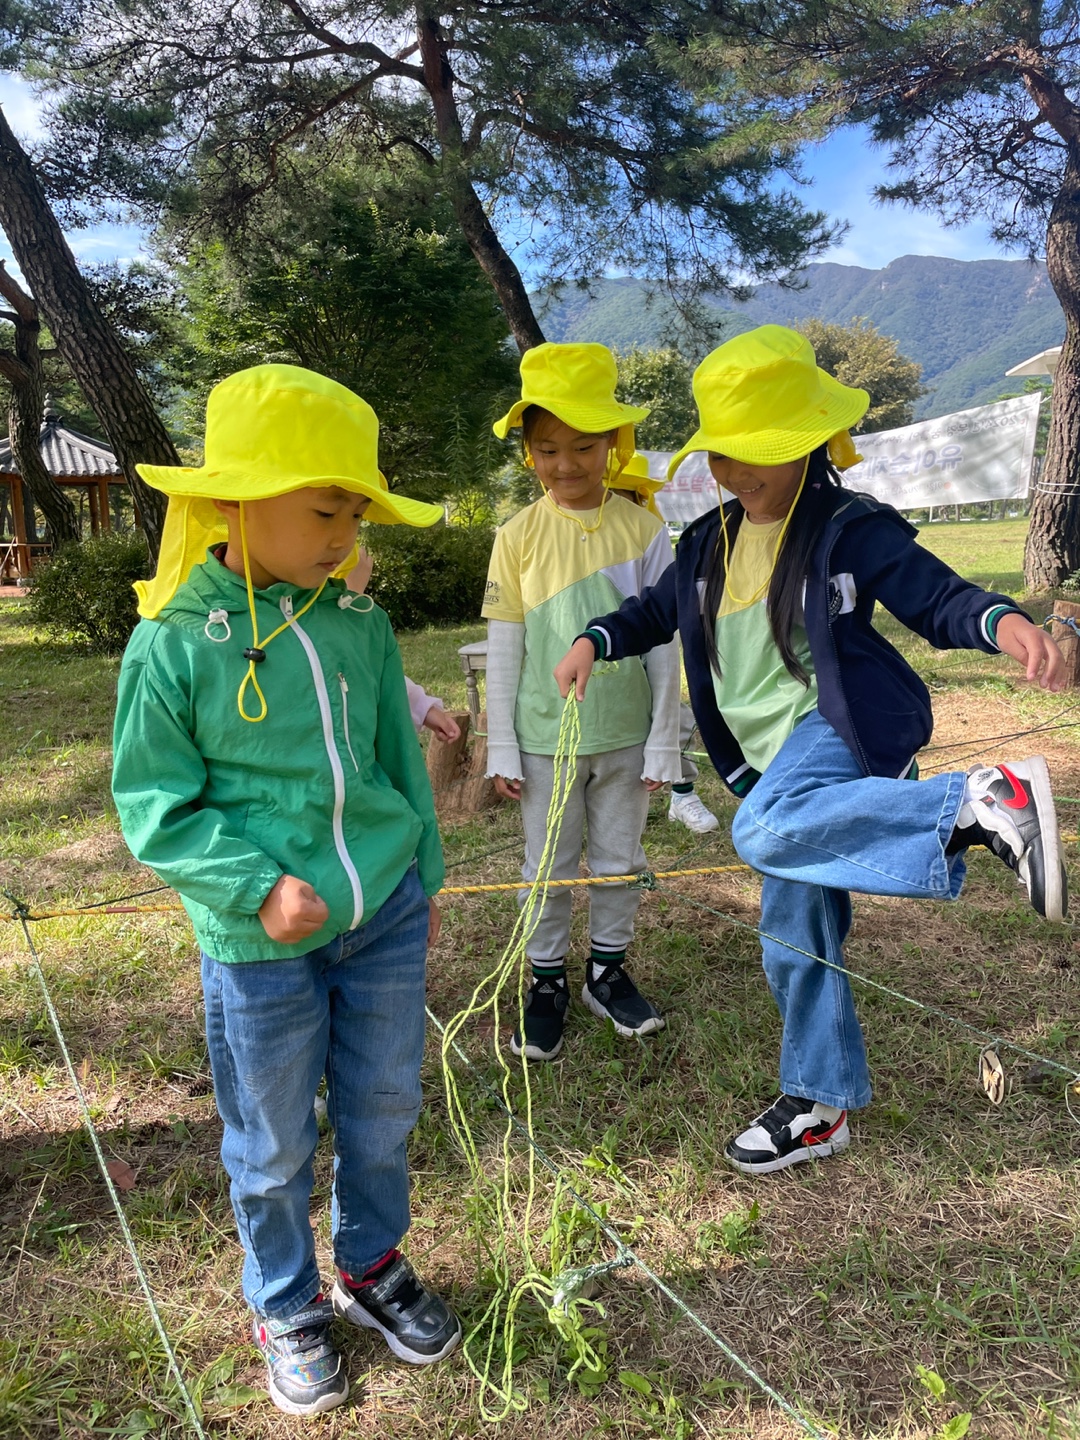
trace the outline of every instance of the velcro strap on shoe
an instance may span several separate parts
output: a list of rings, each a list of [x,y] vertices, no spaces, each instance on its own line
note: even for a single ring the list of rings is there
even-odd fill
[[[411,1265],[405,1256],[400,1256],[378,1280],[363,1286],[362,1293],[363,1297],[381,1304],[387,1303],[403,1283],[411,1282],[421,1294],[423,1299],[423,1292],[417,1281]]]

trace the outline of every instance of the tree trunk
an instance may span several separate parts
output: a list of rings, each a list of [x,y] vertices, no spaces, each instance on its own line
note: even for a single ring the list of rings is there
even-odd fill
[[[1071,145],[1061,188],[1054,204],[1048,226],[1046,256],[1048,274],[1066,318],[1066,334],[1054,379],[1052,413],[1046,453],[1033,500],[1025,556],[1025,583],[1030,590],[1040,591],[1056,587],[1080,569],[1080,147]]]
[[[543,343],[545,338],[534,313],[520,272],[503,246],[471,182],[463,151],[461,125],[453,90],[453,74],[448,59],[442,30],[438,20],[417,6],[417,23],[425,86],[431,96],[442,159],[442,174],[456,217],[472,253],[496,293],[520,353]]]
[[[44,388],[40,350],[40,323],[37,305],[8,273],[0,260],[0,292],[10,305],[15,338],[15,353],[0,352],[0,371],[8,378],[11,388],[8,416],[9,434],[14,464],[26,489],[32,517],[34,503],[44,515],[54,546],[77,541],[82,537],[76,507],[47,470],[41,454],[40,439],[44,400]]]
[[[145,483],[134,469],[137,462],[180,465],[175,448],[116,332],[102,314],[66,242],[29,159],[0,110],[0,224],[62,356],[99,419],[124,472],[143,523],[153,558],[157,555],[166,505],[165,496]]]
[[[40,442],[43,390],[40,373],[32,381],[12,381],[8,420],[14,463],[23,481],[28,500],[32,500],[44,517],[54,546],[78,541],[81,537],[77,513],[74,503],[48,472],[41,455]]]

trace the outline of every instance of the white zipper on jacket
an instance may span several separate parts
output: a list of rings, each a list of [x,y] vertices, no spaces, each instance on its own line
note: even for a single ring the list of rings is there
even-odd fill
[[[359,773],[359,768],[352,749],[348,717],[348,702],[347,697],[349,692],[347,681],[343,673],[338,672],[338,678],[341,694],[343,713],[343,725],[346,745],[356,772]]]
[[[345,778],[340,756],[335,743],[332,711],[322,666],[312,640],[297,622],[292,620],[292,597],[284,596],[280,603],[281,610],[305,650],[311,670],[322,722],[323,736],[334,784],[334,805],[332,819],[332,828],[335,846],[340,861],[348,877],[353,896],[354,912],[350,928],[354,929],[361,923],[364,905],[362,887],[359,875],[345,844],[342,819],[345,799]]]

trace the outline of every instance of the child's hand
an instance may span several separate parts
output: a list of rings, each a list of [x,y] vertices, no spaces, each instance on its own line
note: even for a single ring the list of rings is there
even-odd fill
[[[349,590],[359,594],[364,594],[370,580],[373,568],[373,559],[364,547],[359,547],[357,563],[346,576],[346,585]]]
[[[579,702],[584,699],[586,689],[596,658],[596,650],[591,640],[584,638],[578,638],[555,668],[554,674],[561,696],[565,699],[572,688],[576,688],[576,697]]]
[[[306,939],[322,928],[329,916],[328,907],[310,884],[294,876],[286,874],[280,877],[264,900],[258,911],[259,918],[270,939],[280,943],[293,943]]]
[[[659,790],[665,782],[646,778],[642,781],[646,789],[650,794]]]
[[[1057,644],[1046,632],[1015,612],[1010,612],[1000,618],[995,635],[999,649],[1025,667],[1027,681],[1039,680],[1040,686],[1053,692],[1059,692],[1065,688],[1064,658]]]
[[[522,781],[518,779],[508,779],[497,775],[494,779],[494,786],[497,794],[506,799],[520,802],[522,790]]]
[[[439,704],[433,704],[426,713],[423,723],[424,727],[429,729],[436,737],[445,743],[452,743],[460,738],[461,730],[456,722]]]
[[[429,925],[427,939],[427,945],[430,949],[436,942],[441,931],[441,912],[434,898],[429,898]]]

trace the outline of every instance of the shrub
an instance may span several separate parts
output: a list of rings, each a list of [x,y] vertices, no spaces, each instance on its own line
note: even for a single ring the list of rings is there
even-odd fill
[[[150,568],[146,539],[140,534],[106,533],[77,544],[63,545],[51,559],[34,570],[29,593],[30,608],[34,618],[60,639],[77,642],[98,653],[119,653],[124,647],[138,619],[133,582],[146,577]]]
[[[416,629],[431,625],[459,624],[479,620],[494,530],[486,525],[461,526],[440,524],[425,530],[406,526],[367,526],[362,541],[373,557],[374,567],[369,593],[387,612],[395,629]]]

